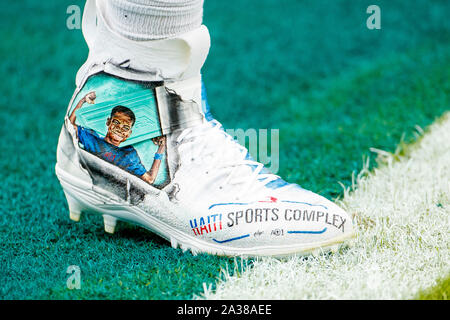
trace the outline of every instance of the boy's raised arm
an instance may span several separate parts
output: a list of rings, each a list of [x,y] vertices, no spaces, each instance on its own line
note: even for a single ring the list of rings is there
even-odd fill
[[[81,99],[73,110],[69,117],[69,120],[75,128],[77,127],[75,123],[76,117],[75,112],[80,108],[81,108],[84,103],[94,104],[95,102],[96,96],[95,91],[92,91],[87,94]]]

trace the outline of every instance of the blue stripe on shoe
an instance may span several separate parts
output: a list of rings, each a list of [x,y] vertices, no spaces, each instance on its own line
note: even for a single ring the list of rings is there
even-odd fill
[[[277,179],[272,181],[266,184],[265,187],[272,189],[277,189],[285,186],[289,184],[289,183],[280,178]]]
[[[327,229],[326,226],[323,230],[317,231],[287,231],[287,233],[292,234],[320,234],[324,233]]]
[[[233,241],[245,238],[251,236],[248,234],[245,235],[237,237],[224,240],[220,241],[222,240],[211,239],[214,241],[218,243],[224,243]]]
[[[211,121],[214,119],[210,111],[210,107],[208,103],[207,98],[206,89],[204,84],[202,80],[201,96],[202,100],[202,110],[205,115],[205,117],[207,121]]]
[[[214,204],[209,207],[208,210],[209,210],[216,206],[231,205],[247,205],[251,203],[217,203],[219,204]]]

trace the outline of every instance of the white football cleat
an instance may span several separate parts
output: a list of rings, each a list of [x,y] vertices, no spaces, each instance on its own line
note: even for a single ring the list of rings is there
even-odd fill
[[[122,38],[110,31],[100,12],[95,32],[84,32],[97,35],[95,39],[87,39],[90,50],[89,58],[77,74],[77,88],[69,105],[58,143],[56,172],[68,202],[71,220],[78,221],[83,212],[97,213],[103,217],[106,232],[113,234],[118,220],[137,224],[168,240],[172,247],[194,252],[230,256],[283,256],[312,253],[338,249],[338,245],[354,235],[351,217],[334,203],[321,196],[284,181],[251,158],[247,150],[236,142],[209,113],[200,71],[209,49],[209,35],[205,26],[176,38],[151,42],[137,42]],[[161,68],[137,70],[141,63],[150,59]],[[182,52],[189,56],[157,55],[158,52],[179,52],[181,48],[191,48]],[[147,56],[148,52],[156,52],[154,56]],[[120,42],[121,46],[107,47]]]
[[[80,142],[82,130],[77,128],[78,136],[67,117],[60,136],[56,172],[68,200],[71,219],[78,222],[81,212],[94,212],[103,216],[106,233],[113,233],[118,220],[136,223],[168,240],[174,248],[227,256],[283,256],[318,252],[329,249],[336,252],[340,243],[353,236],[352,218],[334,203],[317,194],[303,189],[297,185],[287,183],[277,176],[266,171],[263,165],[249,158],[248,151],[227,134],[216,120],[207,120],[204,112],[199,113],[204,117],[200,122],[182,129],[176,129],[165,134],[167,148],[162,160],[165,171],[160,180],[152,184],[110,161],[111,157],[124,157],[120,154],[105,156],[87,149],[90,142],[83,136],[84,145]],[[136,143],[148,148],[157,147],[150,138]],[[140,158],[141,162],[150,164],[154,158],[146,159],[144,154]],[[108,77],[102,74],[104,86],[108,87]],[[98,112],[104,105],[90,105]],[[100,88],[95,91],[99,99],[102,95]],[[118,100],[123,100],[123,96],[115,94]],[[140,124],[137,116],[136,127]],[[111,77],[115,81],[122,81]]]

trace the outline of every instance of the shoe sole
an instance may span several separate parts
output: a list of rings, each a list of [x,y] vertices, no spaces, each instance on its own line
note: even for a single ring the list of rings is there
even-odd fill
[[[199,253],[206,253],[221,256],[233,257],[237,256],[249,258],[258,257],[269,257],[282,258],[297,255],[301,256],[308,255],[317,255],[329,252],[336,252],[344,245],[353,246],[352,242],[345,241],[355,237],[355,233],[350,233],[325,241],[307,245],[298,244],[278,246],[266,246],[247,248],[231,248],[213,244],[191,236],[157,219],[148,213],[136,206],[129,205],[112,193],[84,181],[72,175],[61,169],[56,164],[55,171],[65,194],[68,203],[70,219],[78,223],[82,213],[95,213],[103,216],[104,228],[105,232],[113,234],[118,221],[122,221],[138,225],[169,241],[173,248],[180,248],[184,251],[190,250],[194,256]]]

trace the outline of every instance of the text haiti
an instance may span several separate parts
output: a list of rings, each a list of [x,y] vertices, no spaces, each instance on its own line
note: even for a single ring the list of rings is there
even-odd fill
[[[190,220],[190,225],[195,235],[203,235],[203,232],[208,233],[213,231],[222,230],[222,214],[214,214],[204,217],[199,217],[198,222],[196,218],[192,219],[194,220]]]

